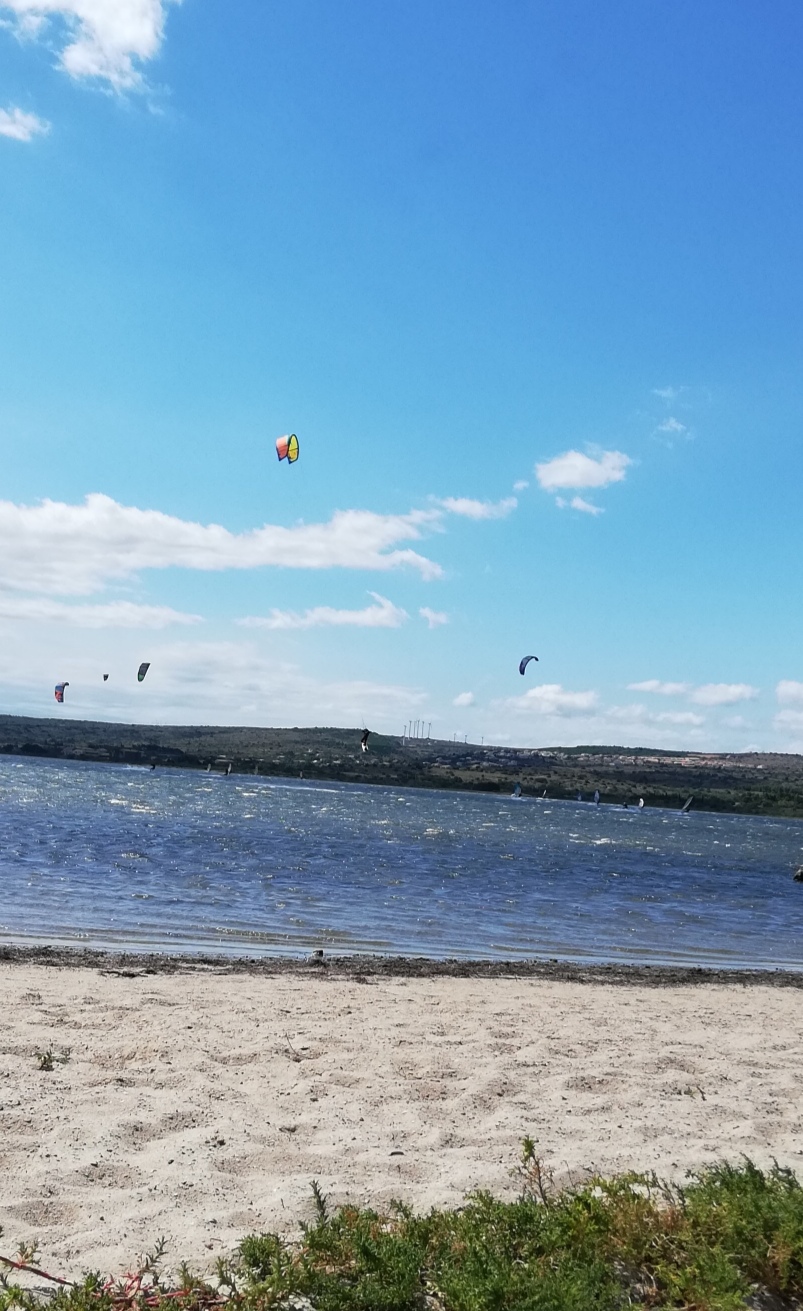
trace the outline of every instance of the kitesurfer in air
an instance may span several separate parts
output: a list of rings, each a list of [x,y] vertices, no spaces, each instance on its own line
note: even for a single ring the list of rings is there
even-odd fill
[[[368,741],[370,734],[370,730],[364,729],[362,733],[360,743],[362,752],[365,753],[368,749]]]

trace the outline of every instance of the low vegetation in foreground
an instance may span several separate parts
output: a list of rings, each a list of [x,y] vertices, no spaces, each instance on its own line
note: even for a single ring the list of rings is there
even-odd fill
[[[399,1203],[385,1213],[346,1207],[331,1213],[317,1185],[313,1184],[317,1220],[303,1227],[300,1241],[289,1244],[270,1233],[246,1237],[233,1260],[220,1262],[214,1279],[197,1279],[186,1266],[171,1280],[160,1273],[164,1254],[162,1244],[122,1282],[90,1274],[77,1286],[51,1282],[46,1304],[54,1311],[119,1311],[120,1307],[206,1311],[221,1306],[257,1311],[279,1308],[330,1311],[614,1311],[624,1308],[675,1308],[681,1311],[736,1311],[737,1307],[773,1311],[799,1307],[803,1298],[803,1190],[792,1172],[777,1166],[765,1173],[748,1161],[738,1167],[721,1164],[691,1176],[685,1187],[665,1185],[652,1176],[628,1175],[608,1180],[597,1178],[569,1191],[555,1193],[530,1140],[525,1140],[520,1167],[523,1188],[517,1201],[501,1202],[484,1193],[472,1197],[464,1207],[418,1216]],[[0,1310],[42,1311],[44,1296],[21,1287],[8,1261],[0,1287]],[[29,1268],[36,1262],[33,1250],[22,1250],[18,1261]]]

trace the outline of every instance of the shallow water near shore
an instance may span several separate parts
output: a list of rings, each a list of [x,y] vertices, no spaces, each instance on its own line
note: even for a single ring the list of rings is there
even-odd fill
[[[596,962],[624,961],[803,970],[803,886],[792,882],[792,869],[803,862],[803,821],[604,807],[587,803],[517,800],[509,797],[199,773],[7,757],[0,760],[0,937],[4,942],[255,955],[300,954],[311,949],[489,959],[552,958]]]

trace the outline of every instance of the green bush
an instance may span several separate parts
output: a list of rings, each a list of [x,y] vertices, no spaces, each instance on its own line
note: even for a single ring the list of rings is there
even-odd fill
[[[317,1183],[313,1187],[317,1218],[293,1245],[270,1233],[246,1236],[231,1262],[220,1261],[214,1280],[202,1280],[182,1266],[178,1278],[167,1282],[161,1274],[162,1244],[122,1283],[89,1274],[80,1284],[59,1288],[46,1299],[50,1311],[207,1311],[225,1305],[251,1311],[297,1306],[322,1311],[619,1311],[626,1306],[680,1311],[740,1311],[771,1295],[777,1307],[795,1308],[803,1298],[803,1190],[791,1172],[776,1166],[764,1173],[749,1161],[739,1166],[720,1164],[691,1175],[683,1188],[665,1185],[649,1174],[593,1179],[582,1187],[556,1194],[531,1142],[525,1141],[521,1163],[522,1193],[516,1201],[502,1202],[485,1193],[474,1196],[461,1208],[416,1216],[410,1208],[396,1203],[386,1213],[346,1206],[330,1215]],[[12,1270],[0,1279],[0,1311],[44,1311],[44,1296],[21,1288]],[[30,1267],[36,1254],[29,1248],[19,1254]]]

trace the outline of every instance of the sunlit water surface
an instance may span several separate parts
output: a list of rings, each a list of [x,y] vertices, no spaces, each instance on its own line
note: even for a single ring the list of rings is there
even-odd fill
[[[622,808],[455,793],[244,777],[5,757],[0,760],[0,938],[5,941],[245,954],[295,954],[321,947],[338,952],[375,952],[436,957],[545,958],[803,968],[803,886],[792,882],[793,868],[803,862],[803,822]]]

